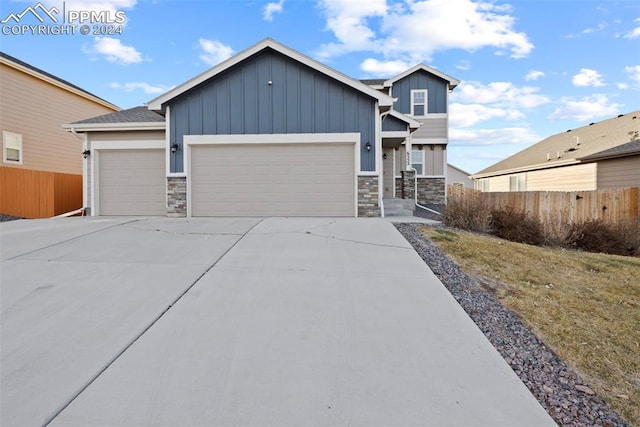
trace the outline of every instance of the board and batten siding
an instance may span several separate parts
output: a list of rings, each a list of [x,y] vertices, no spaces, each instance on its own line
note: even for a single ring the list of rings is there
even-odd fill
[[[23,164],[0,163],[2,166],[82,175],[82,141],[72,134],[62,129],[62,124],[69,123],[95,116],[114,112],[115,110],[102,105],[4,64],[0,64],[0,130],[21,134],[23,146]]]
[[[613,159],[601,160],[597,162],[597,190],[631,187],[640,187],[640,155],[626,157]]]
[[[183,135],[326,133],[360,132],[361,137],[361,171],[375,171],[375,119],[376,115],[375,100],[305,65],[269,49],[257,54],[212,78],[168,103],[170,110],[170,143],[179,145],[177,152],[171,155],[171,172],[183,173]],[[365,147],[369,141],[372,148],[368,153]]]
[[[420,89],[428,89],[428,98],[427,113],[432,114],[436,113],[441,114],[448,113],[447,108],[447,100],[448,82],[423,70],[417,70],[417,71],[399,80],[392,85],[391,96],[398,99],[393,108],[404,114],[411,114],[411,90]]]
[[[385,115],[382,121],[382,131],[386,132],[390,131],[395,132],[407,132],[407,123],[395,117],[389,115]]]

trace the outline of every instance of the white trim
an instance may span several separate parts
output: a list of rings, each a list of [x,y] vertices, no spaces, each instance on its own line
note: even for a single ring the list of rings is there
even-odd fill
[[[125,131],[148,130],[165,130],[165,122],[122,122],[120,123],[92,123],[70,124],[63,124],[62,128],[68,131],[73,130],[77,132],[104,131]]]
[[[382,160],[383,153],[382,142],[381,127],[382,129],[380,110],[378,102],[376,102],[374,112],[375,110],[375,117],[374,121],[375,131],[374,137],[375,141],[375,158],[374,167],[378,177],[378,205],[382,210],[382,203],[383,195],[381,179],[380,179],[383,174],[383,167]]]
[[[428,113],[424,116],[420,117],[421,120],[438,119],[448,118],[448,114],[446,113]]]
[[[445,138],[412,138],[412,145],[447,145],[449,141]]]
[[[446,176],[444,175],[417,175],[417,178],[424,179],[441,178],[446,178]]]
[[[89,175],[88,166],[91,160],[89,154],[89,157],[85,158],[83,156],[83,208],[88,207],[89,200],[88,199],[89,179]],[[82,137],[82,150],[83,152],[90,149],[87,138],[87,134],[82,134],[81,139]]]
[[[387,114],[400,120],[403,121],[408,124],[410,128],[415,129],[419,128],[422,124],[420,121],[415,120],[407,115],[401,113],[395,110],[390,110]]]
[[[169,105],[167,106],[165,114],[165,121],[166,125],[165,136],[165,155],[166,177],[173,176],[175,175],[171,173],[171,168],[170,161],[171,153],[170,148],[171,142],[170,119],[170,114],[171,114]]]
[[[244,134],[222,135],[183,135],[184,163],[184,172],[179,175],[174,174],[170,176],[186,176],[187,198],[187,217],[192,217],[191,164],[191,150],[193,146],[220,145],[256,145],[269,144],[292,145],[328,143],[329,144],[354,144],[354,216],[358,218],[358,177],[367,174],[359,171],[361,166],[360,143],[361,137],[360,133],[302,133],[298,134]],[[376,171],[370,174],[375,175]]]
[[[418,118],[422,119],[428,117],[428,89],[410,89],[410,116],[414,118]],[[414,102],[414,95],[418,93],[424,94],[424,100],[423,104],[419,104]],[[424,109],[424,113],[421,115],[415,115],[415,106],[420,106],[418,105],[422,105]]]
[[[460,84],[460,80],[454,78],[434,68],[428,66],[424,64],[420,63],[390,79],[389,79],[384,82],[384,86],[387,87],[392,86],[396,81],[400,80],[409,75],[419,70],[423,70],[429,73],[439,77],[449,82],[449,86],[450,90],[454,89],[458,85]]]
[[[100,216],[100,197],[98,193],[99,189],[99,160],[101,151],[120,150],[160,149],[165,149],[165,140],[160,140],[138,141],[135,140],[131,141],[96,141],[91,143],[91,205],[91,216]],[[165,198],[167,192],[165,187]]]
[[[393,178],[392,193],[394,199],[396,196],[396,185],[395,181],[396,177],[396,150],[392,148],[392,159],[393,165],[392,172]]]
[[[184,135],[183,140],[183,145],[202,145],[225,144],[230,145],[242,143],[251,144],[291,144],[320,143],[355,143],[360,145],[360,133],[356,132],[350,133],[301,133],[279,134],[243,134],[221,135]]]
[[[2,162],[8,164],[21,165],[23,164],[24,156],[23,135],[20,133],[3,130],[2,133]],[[18,160],[8,159],[7,156],[7,149],[9,148],[18,151]],[[10,138],[15,138],[17,142],[17,148],[7,147],[8,141],[6,141]]]
[[[147,107],[151,110],[161,110],[164,104],[190,89],[231,68],[244,60],[261,51],[267,48],[272,49],[343,83],[378,100],[381,106],[393,107],[393,99],[389,96],[361,82],[343,74],[294,50],[283,45],[270,38],[266,38],[225,61],[161,95],[153,99],[147,103]]]

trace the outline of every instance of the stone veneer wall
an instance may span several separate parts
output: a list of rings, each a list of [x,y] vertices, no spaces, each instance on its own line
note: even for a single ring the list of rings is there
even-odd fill
[[[402,177],[402,190],[401,194],[403,199],[415,199],[415,171],[411,170],[409,171],[401,171]]]
[[[379,190],[379,180],[378,176],[358,176],[358,217],[376,217],[380,215],[379,210],[378,198]]]
[[[417,203],[423,205],[444,205],[446,201],[446,178],[417,178]]]
[[[398,198],[402,198],[402,178],[400,178],[396,177],[395,179],[394,177],[395,185],[395,197]]]
[[[171,217],[185,217],[187,213],[187,194],[186,177],[167,177],[167,215]]]

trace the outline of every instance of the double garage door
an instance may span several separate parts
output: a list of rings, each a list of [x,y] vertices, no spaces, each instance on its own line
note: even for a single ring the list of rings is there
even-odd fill
[[[356,190],[353,144],[257,144],[246,143],[238,144],[192,145],[191,150],[190,179],[191,216],[355,216],[356,208],[355,202]],[[145,149],[141,150],[102,150],[99,159],[99,215],[166,215],[166,182],[164,150]]]
[[[191,216],[355,216],[355,195],[354,144],[245,144],[194,145],[191,149]]]

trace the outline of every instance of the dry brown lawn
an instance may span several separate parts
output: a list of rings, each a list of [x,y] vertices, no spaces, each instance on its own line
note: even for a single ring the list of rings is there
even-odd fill
[[[481,283],[488,284],[504,305],[521,316],[527,325],[566,362],[579,373],[592,388],[633,425],[640,425],[640,258],[634,258],[524,245],[473,233],[421,226],[420,231],[437,244],[458,263],[465,272],[478,278]]]

